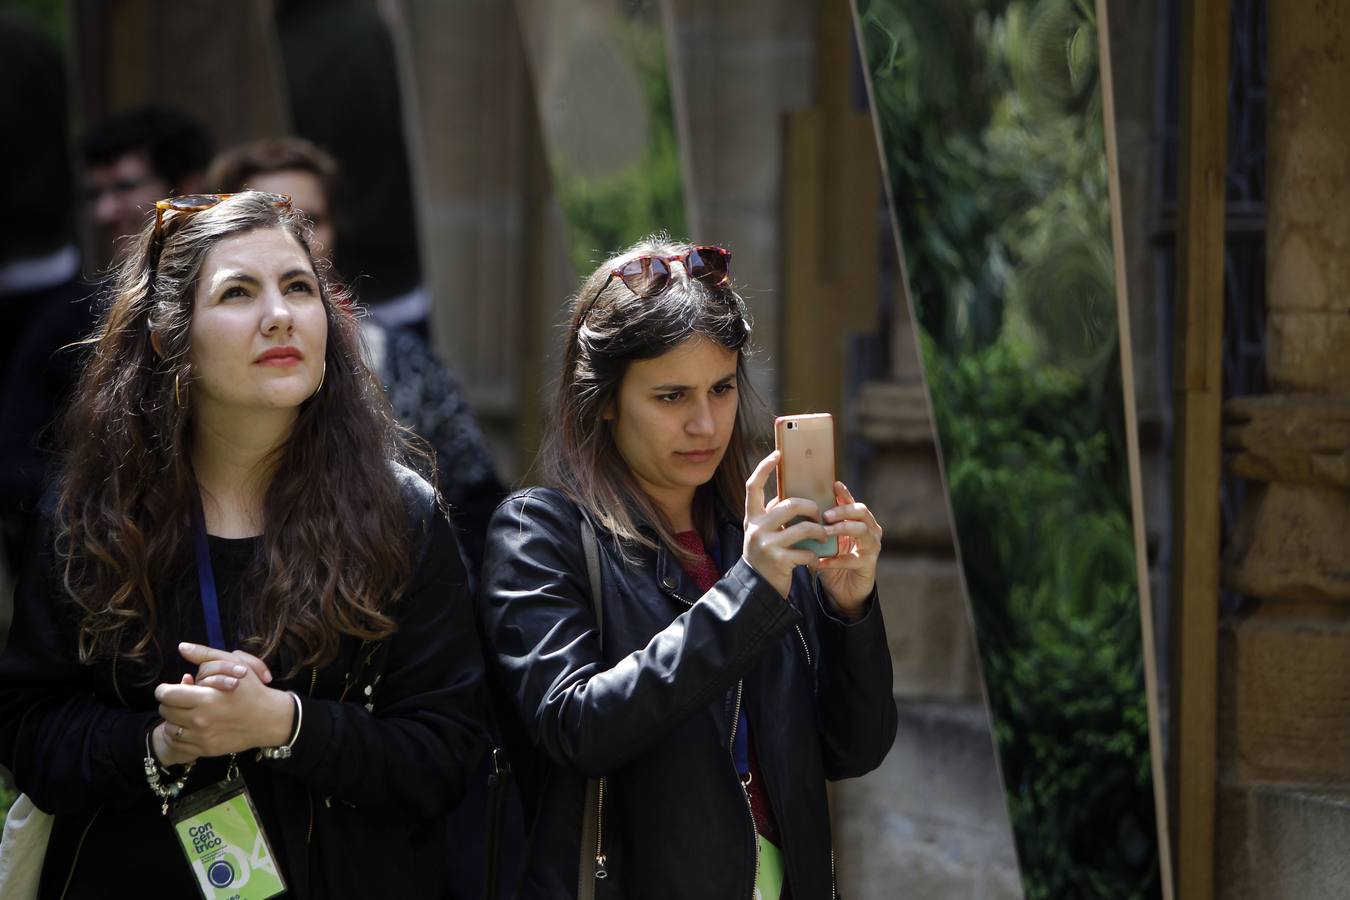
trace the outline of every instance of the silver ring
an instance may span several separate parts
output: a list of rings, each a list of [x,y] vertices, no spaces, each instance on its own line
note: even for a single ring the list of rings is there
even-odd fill
[[[184,727],[180,726],[176,729],[174,737],[177,741],[182,738],[184,731]]]

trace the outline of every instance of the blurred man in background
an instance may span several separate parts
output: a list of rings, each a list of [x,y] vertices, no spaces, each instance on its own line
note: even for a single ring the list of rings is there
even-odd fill
[[[15,574],[22,563],[30,518],[41,493],[54,452],[52,423],[78,375],[82,359],[76,343],[91,332],[98,314],[100,287],[80,280],[80,257],[74,243],[74,190],[68,149],[66,68],[59,48],[44,32],[17,19],[5,19],[0,56],[9,71],[4,78],[2,121],[24,123],[23,140],[5,141],[0,162],[4,197],[0,212],[4,238],[0,243],[0,342],[3,381],[0,385],[0,523],[8,569]],[[90,130],[82,143],[86,171],[83,189],[91,229],[93,264],[100,270],[107,268],[120,242],[143,228],[158,198],[199,191],[213,149],[208,133],[193,117],[175,110],[149,106],[114,114]]]
[[[84,197],[94,237],[94,264],[102,270],[112,261],[119,239],[139,232],[158,199],[203,191],[205,170],[214,152],[211,137],[203,125],[188,114],[167,107],[145,106],[112,115],[88,132],[83,144],[85,170]]]

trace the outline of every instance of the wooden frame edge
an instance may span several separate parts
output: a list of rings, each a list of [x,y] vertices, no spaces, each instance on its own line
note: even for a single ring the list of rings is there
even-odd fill
[[[1157,657],[1149,575],[1134,376],[1117,145],[1107,0],[1095,0],[1099,61],[1115,284],[1128,472],[1131,498],[1145,683],[1160,873],[1164,900],[1170,900],[1174,897],[1166,782],[1160,720]]]

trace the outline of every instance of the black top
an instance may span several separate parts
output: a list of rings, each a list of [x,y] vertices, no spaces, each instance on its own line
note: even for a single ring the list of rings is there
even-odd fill
[[[444,896],[448,891],[445,855],[447,814],[462,794],[464,776],[476,761],[485,739],[480,716],[481,663],[460,557],[449,522],[436,511],[429,486],[406,470],[399,470],[412,526],[414,570],[409,588],[392,608],[399,630],[379,647],[345,638],[335,663],[286,679],[286,660],[268,659],[276,687],[297,691],[304,709],[302,728],[290,760],[257,762],[253,751],[238,754],[238,763],[292,897]],[[115,896],[196,897],[186,859],[144,778],[145,730],[157,720],[154,687],[196,670],[175,651],[178,640],[207,643],[195,569],[190,562],[166,591],[159,645],[168,648],[148,680],[125,661],[84,666],[77,662],[74,605],[63,595],[48,545],[19,585],[10,643],[0,658],[0,761],[39,808],[57,814],[39,896],[71,899]],[[227,643],[236,635],[241,611],[260,575],[255,560],[262,539],[209,539]],[[188,792],[222,779],[227,759],[200,760],[188,780]]]

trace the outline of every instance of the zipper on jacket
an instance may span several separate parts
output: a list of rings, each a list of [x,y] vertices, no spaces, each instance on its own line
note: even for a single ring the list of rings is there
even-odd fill
[[[812,659],[808,645],[801,628],[800,623],[799,625],[794,626],[803,647],[808,665],[812,665]]]
[[[602,776],[598,778],[597,807],[597,821],[595,863],[594,877],[599,881],[607,877],[607,857],[603,849],[603,808],[604,798],[607,781],[606,777]]]
[[[735,739],[738,728],[743,694],[743,680],[738,681],[730,733],[729,753],[733,766],[733,771],[737,781],[741,786],[753,837],[752,848],[755,864],[755,869],[751,895],[752,900],[754,898],[760,872],[760,862],[758,841],[759,837],[753,814],[753,810],[748,791],[748,782],[741,781],[741,777],[735,766],[734,753]]]
[[[734,750],[735,740],[738,728],[743,692],[743,679],[737,683],[737,691],[733,709],[733,714],[731,722],[729,748],[734,755]],[[733,769],[734,767],[734,757],[733,759]],[[737,774],[739,779],[739,771]]]
[[[73,858],[72,859],[66,880],[60,895],[60,900],[64,900],[67,894],[86,838],[94,822],[101,811],[102,807],[99,807],[86,825],[81,835]]]
[[[752,883],[751,900],[753,900],[760,872],[760,864],[758,840],[759,835],[754,821],[753,808],[749,797],[748,783],[740,781],[740,774],[736,769],[733,755],[736,735],[738,728],[743,695],[744,681],[740,680],[737,684],[737,690],[730,730],[729,757],[733,764],[733,773],[742,790],[753,837],[752,848],[755,864],[755,871]],[[677,600],[692,608],[695,604],[671,589],[668,593]],[[810,654],[800,627],[796,626],[810,665]]]

